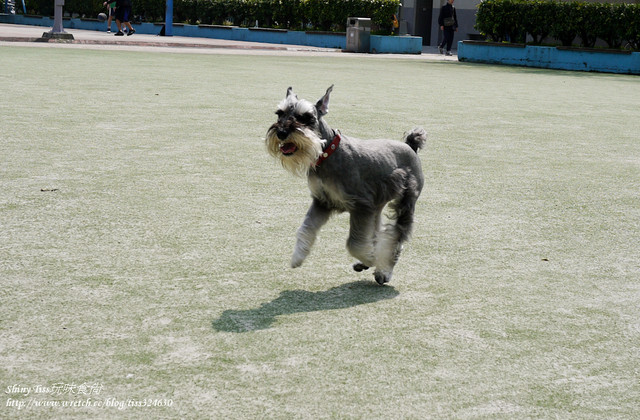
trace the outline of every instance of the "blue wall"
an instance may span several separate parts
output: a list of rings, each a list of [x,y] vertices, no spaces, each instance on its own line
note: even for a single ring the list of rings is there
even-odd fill
[[[308,32],[255,28],[246,28],[210,25],[193,25],[173,24],[173,36],[194,37],[278,44],[301,45],[326,48],[346,49],[346,33]],[[422,50],[422,38],[409,36],[375,36],[371,37],[371,51],[376,53],[421,54]],[[6,15],[0,14],[0,22],[18,24],[51,27],[53,26],[53,18],[21,15]],[[107,28],[105,23],[94,19],[64,18],[63,23],[64,28],[103,31]],[[147,23],[133,24],[138,34],[159,34],[162,28],[162,24]]]
[[[410,36],[402,36],[396,37],[371,35],[370,40],[370,46],[371,52],[378,53],[416,54],[421,54],[422,50],[422,37]]]
[[[458,45],[458,60],[463,61],[555,69],[630,74],[640,74],[640,52],[599,50],[600,49],[585,49],[557,47],[529,46],[468,41],[460,41]]]

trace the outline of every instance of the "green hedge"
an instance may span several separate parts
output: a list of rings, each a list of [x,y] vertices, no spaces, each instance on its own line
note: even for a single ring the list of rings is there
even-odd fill
[[[630,4],[590,3],[576,1],[568,2],[553,0],[483,0],[478,7],[475,28],[490,40],[498,42],[508,42],[525,43],[529,35],[533,44],[539,44],[549,37],[566,46],[571,46],[578,36],[583,47],[593,47],[598,39],[602,40],[611,48],[620,48],[626,44],[633,49],[640,49],[640,4]]]
[[[77,15],[81,17],[96,18],[99,13],[106,12],[106,8],[102,5],[104,0],[66,0],[63,9],[65,14]],[[44,16],[53,16],[54,12],[54,0],[26,0],[26,6],[28,14]],[[21,7],[19,11],[16,7],[16,13],[23,11]],[[134,4],[138,0],[133,0]]]
[[[207,24],[221,24],[230,23],[240,26],[254,26],[257,20],[260,27],[272,27],[286,29],[311,29],[327,31],[344,31],[348,17],[371,17],[374,28],[382,31],[391,32],[392,19],[400,4],[400,0],[174,0],[174,20],[194,24],[198,23]]]
[[[368,17],[372,19],[373,30],[390,33],[392,29],[392,19],[400,4],[400,0],[174,0],[174,22],[196,24],[231,24],[239,26],[254,26],[257,20],[260,27],[270,27],[299,30],[345,31],[347,17]],[[158,22],[164,21],[166,0],[132,0],[134,14],[145,21]],[[65,0],[64,12],[81,16],[95,18],[100,12],[104,12],[103,0]],[[49,16],[53,14],[53,0],[30,0],[28,13]]]

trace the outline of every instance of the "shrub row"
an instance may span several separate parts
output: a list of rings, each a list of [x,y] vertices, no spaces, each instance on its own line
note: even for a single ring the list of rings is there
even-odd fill
[[[564,46],[572,46],[578,36],[582,47],[593,47],[600,38],[611,48],[619,48],[626,44],[633,49],[640,50],[640,4],[589,3],[576,1],[568,2],[553,0],[484,0],[479,4],[475,28],[489,39],[498,42],[509,42],[526,43],[528,36],[533,44],[539,44],[550,37]]]
[[[343,31],[346,25],[347,18],[353,16],[371,18],[373,24],[377,28],[384,31],[391,31],[392,18],[400,4],[400,0],[179,0],[174,13],[178,20],[190,23],[222,24],[228,22],[241,26],[253,26],[257,20],[261,27],[272,27],[286,29],[309,29]]]
[[[257,21],[261,27],[271,27],[285,29],[335,31],[344,31],[348,17],[368,17],[372,19],[373,30],[391,33],[393,16],[400,5],[400,0],[174,0],[174,22],[197,24],[231,24],[241,26],[254,26]],[[146,21],[164,21],[166,0],[132,0],[133,14]],[[100,12],[104,12],[103,0],[65,0],[64,12],[87,17],[96,17]],[[32,0],[28,2],[30,14],[53,15],[53,0]]]

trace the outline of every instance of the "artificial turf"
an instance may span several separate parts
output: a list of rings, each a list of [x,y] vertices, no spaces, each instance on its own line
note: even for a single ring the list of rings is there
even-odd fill
[[[640,414],[640,260],[637,247],[640,228],[640,83],[636,77],[383,58],[174,54],[1,46],[0,162],[0,417],[5,418],[424,418],[637,418]],[[328,122],[346,134],[362,138],[402,138],[402,133],[420,124],[429,132],[429,143],[421,153],[426,184],[416,209],[416,225],[389,285],[380,288],[369,273],[354,273],[345,246],[349,219],[339,214],[327,224],[303,267],[288,269],[296,231],[310,201],[305,181],[287,174],[265,151],[263,138],[289,85],[310,101],[318,98],[334,83]]]

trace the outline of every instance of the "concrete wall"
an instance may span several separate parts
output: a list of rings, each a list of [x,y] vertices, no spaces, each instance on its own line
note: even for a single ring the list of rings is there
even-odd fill
[[[404,0],[401,12],[401,21],[405,21],[407,33],[411,35],[422,36],[428,41],[424,45],[436,46],[443,38],[442,31],[440,31],[437,21],[440,9],[446,2],[446,0]],[[455,0],[454,3],[458,19],[459,27],[454,39],[455,41],[468,39],[470,34],[478,34],[474,28],[477,6],[481,0]],[[425,17],[430,15],[430,19],[425,22]],[[423,10],[428,7],[431,10]],[[453,47],[456,48],[456,42]]]
[[[476,18],[477,6],[480,2],[480,0],[455,0],[454,3],[459,26],[458,31],[454,37],[454,50],[457,45],[457,41],[469,39],[469,34],[478,34],[478,31],[474,29]],[[437,20],[440,9],[446,2],[446,0],[434,0],[434,9],[433,14],[434,18],[432,28],[431,45],[437,45],[442,41],[443,36],[437,24]]]

